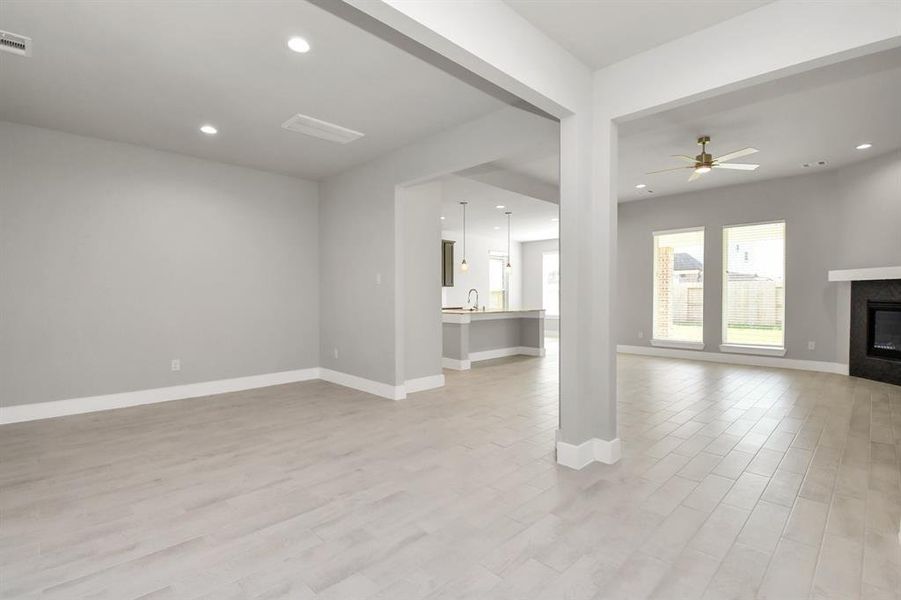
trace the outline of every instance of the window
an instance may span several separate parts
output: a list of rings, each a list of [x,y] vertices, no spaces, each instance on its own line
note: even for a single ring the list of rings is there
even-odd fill
[[[507,262],[507,255],[499,252],[489,252],[489,294],[488,309],[503,310],[508,308],[509,294],[509,276],[505,267]]]
[[[542,256],[542,306],[545,310],[545,316],[550,316],[554,317],[559,316],[559,253],[555,251],[553,252],[544,252]]]
[[[723,297],[723,341],[725,345],[783,348],[784,342],[785,254],[785,222],[768,223],[723,227],[724,258]]]
[[[653,336],[652,343],[697,348],[703,347],[703,274],[704,252],[704,228],[686,230],[654,232],[653,326]]]

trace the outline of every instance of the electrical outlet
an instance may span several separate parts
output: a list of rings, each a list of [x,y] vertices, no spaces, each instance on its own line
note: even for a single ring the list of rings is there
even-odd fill
[[[644,337],[644,332],[642,331],[638,331],[638,336],[637,334],[638,339],[643,339]]]
[[[181,367],[180,363],[180,359],[172,359],[171,362],[171,371],[180,371]]]
[[[816,343],[814,342],[816,341],[808,341],[808,346],[807,344],[808,350],[815,350]]]
[[[375,277],[377,286],[378,285],[381,285],[382,280],[381,273],[376,273],[376,277]]]
[[[333,350],[334,358],[337,359],[339,358],[339,352],[338,348],[334,348]]]

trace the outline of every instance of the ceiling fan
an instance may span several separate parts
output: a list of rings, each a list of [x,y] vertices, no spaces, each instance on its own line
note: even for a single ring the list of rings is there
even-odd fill
[[[693,181],[708,173],[714,168],[750,171],[756,170],[760,165],[747,163],[726,163],[728,161],[756,153],[757,149],[751,147],[725,154],[715,158],[707,152],[706,146],[710,141],[710,137],[705,135],[698,138],[697,142],[701,147],[701,153],[694,157],[686,155],[673,155],[676,157],[691,161],[692,165],[683,166],[653,171],[646,174],[653,174],[692,168],[693,172],[688,181]]]

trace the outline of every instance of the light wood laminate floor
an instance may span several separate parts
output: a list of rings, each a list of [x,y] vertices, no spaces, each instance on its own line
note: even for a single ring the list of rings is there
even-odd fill
[[[2,598],[153,600],[170,598],[411,599],[775,598],[901,598],[901,550],[897,541],[901,508],[901,388],[833,375],[620,355],[620,430],[625,456],[616,466],[594,465],[578,472],[556,466],[552,457],[558,406],[556,356],[519,357],[481,363],[470,372],[447,372],[447,387],[392,402],[319,381],[0,427],[0,561]]]

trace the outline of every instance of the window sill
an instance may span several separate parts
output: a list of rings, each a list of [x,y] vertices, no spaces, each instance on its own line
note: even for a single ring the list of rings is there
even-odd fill
[[[650,344],[656,347],[673,348],[680,349],[699,350],[703,350],[704,346],[704,342],[677,341],[650,339]]]
[[[761,346],[730,344],[721,344],[719,347],[721,352],[728,353],[735,353],[768,356],[776,356],[783,357],[786,353],[786,349],[783,347]]]

